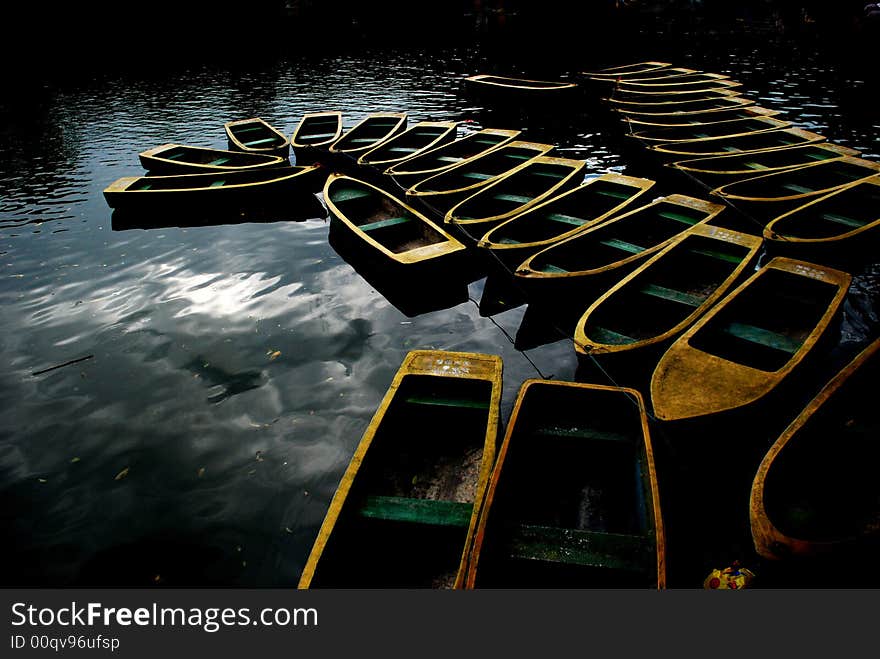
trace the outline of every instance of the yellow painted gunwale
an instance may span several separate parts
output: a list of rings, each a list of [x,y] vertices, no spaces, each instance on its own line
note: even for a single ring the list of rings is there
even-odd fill
[[[590,78],[597,78],[628,76],[672,67],[670,63],[657,61],[647,61],[606,68],[598,71],[580,71],[579,75]]]
[[[647,71],[642,71],[636,72],[621,79],[621,74],[611,73],[607,75],[593,75],[588,77],[592,80],[615,83],[622,82],[630,82],[643,80],[670,79],[677,77],[702,73],[702,71],[694,69],[679,67],[670,67],[661,67]],[[638,77],[642,74],[654,72],[658,73],[662,70],[663,75],[659,76]]]
[[[820,196],[877,175],[880,171],[880,163],[863,159],[858,157],[845,156],[836,159],[803,165],[778,172],[763,175],[741,180],[714,189],[709,193],[723,198],[747,201],[774,202],[797,200]],[[864,166],[866,170],[875,172],[871,174],[866,174],[863,178],[840,185],[832,186],[821,190],[776,197],[758,197],[739,195],[735,193],[735,186],[741,183],[752,182],[772,176],[783,176],[790,173],[831,164],[841,164],[839,163],[856,164]]]
[[[753,135],[780,129],[793,127],[791,122],[770,117],[762,118],[756,118],[731,120],[715,122],[735,131],[721,136],[712,136],[701,138],[687,138],[671,139],[656,134],[664,128],[636,132],[627,134],[627,136],[644,142],[660,143],[665,144],[685,142],[694,142],[723,137],[729,138],[744,135]],[[766,124],[766,128],[758,128],[754,130],[742,130],[742,123],[737,129],[737,122],[755,122]],[[706,126],[715,124],[703,124]]]
[[[793,370],[813,347],[827,328],[841,304],[851,281],[851,274],[824,266],[783,257],[775,257],[716,304],[679,337],[662,356],[652,375],[650,390],[655,416],[662,420],[670,421],[698,417],[739,408],[757,400],[771,391]],[[827,309],[800,347],[782,367],[772,372],[763,371],[719,357],[690,346],[691,339],[711,320],[759,278],[775,269],[835,285],[838,289]]]
[[[361,239],[390,259],[402,265],[408,265],[415,264],[466,249],[465,245],[458,240],[442,227],[415,209],[391,195],[381,188],[365,181],[349,176],[333,172],[328,178],[323,189],[324,200],[332,214]],[[352,180],[360,185],[370,188],[382,196],[390,198],[397,204],[403,207],[416,218],[444,236],[445,241],[398,253],[393,252],[360,228],[341,211],[332,200],[328,192],[331,184],[341,179]]]
[[[360,156],[357,161],[358,164],[379,167],[384,167],[403,162],[437,146],[452,142],[455,136],[460,122],[450,121],[435,122],[431,121],[421,121],[382,142]],[[446,129],[428,144],[404,156],[374,160],[375,154],[385,149],[390,145],[409,136],[420,129],[434,127]]]
[[[835,242],[847,240],[865,232],[870,231],[880,226],[880,209],[878,209],[877,219],[860,227],[836,235],[819,238],[803,238],[786,234],[778,234],[773,228],[778,224],[810,207],[851,188],[863,185],[872,185],[880,187],[880,176],[856,181],[810,201],[773,219],[764,227],[763,234],[765,239],[785,243],[808,244],[834,244]]]
[[[175,143],[168,143],[147,150],[140,153],[139,158],[165,165],[174,166],[182,170],[187,167],[200,170],[205,173],[214,172],[224,172],[247,171],[278,166],[285,164],[285,160],[280,156],[269,154],[261,154],[250,152],[235,151],[194,146]],[[193,163],[166,158],[160,154],[178,148],[197,151],[205,151],[220,154],[231,154],[236,157],[240,156],[244,153],[255,158],[264,159],[263,161],[248,165],[217,165]]]
[[[666,551],[665,528],[660,504],[659,489],[656,473],[653,450],[643,397],[637,390],[623,387],[616,387],[604,385],[535,379],[528,379],[521,386],[508,422],[503,440],[489,480],[475,533],[464,586],[467,590],[474,588],[487,522],[502,473],[504,463],[525,395],[531,386],[538,384],[620,392],[629,395],[637,402],[640,418],[652,501],[654,534],[657,559],[657,589],[666,589]]]
[[[738,96],[732,96],[719,99],[701,99],[697,101],[674,102],[651,104],[632,103],[629,108],[622,105],[611,109],[622,115],[641,117],[691,115],[723,111],[727,111],[758,106],[754,100]],[[726,102],[718,107],[690,109],[686,106],[692,103],[704,102],[708,100],[717,100]]]
[[[746,153],[758,153],[778,149],[791,148],[792,145],[786,145],[747,150],[734,151],[726,150],[710,152],[681,151],[690,144],[710,144],[714,141],[720,143],[728,139],[732,136],[720,136],[722,137],[693,140],[686,142],[667,142],[647,146],[651,150],[666,154],[689,156],[693,158],[702,158],[726,155],[740,155]],[[802,146],[828,141],[825,136],[798,128],[783,128],[779,131],[802,137],[806,140],[794,146]]]
[[[693,225],[695,227],[709,222],[725,209],[724,205],[717,204],[680,194],[673,194],[663,197],[658,197],[650,203],[587,228],[564,240],[558,241],[548,246],[524,260],[516,270],[515,276],[533,280],[549,280],[564,281],[574,279],[578,277],[602,274],[636,261],[646,258],[667,246],[678,234],[669,239],[642,251],[598,268],[560,273],[550,273],[533,269],[531,264],[547,252],[571,241],[588,239],[593,232],[604,229],[614,223],[650,207],[665,202],[699,210],[706,213],[706,217]]]
[[[226,122],[224,126],[228,138],[240,151],[255,153],[267,153],[274,154],[275,152],[286,151],[289,149],[290,143],[287,136],[271,125],[260,117],[253,117],[245,119]],[[282,141],[268,147],[250,147],[245,144],[234,135],[233,130],[236,126],[248,124],[261,124],[270,132],[279,138]]]
[[[466,83],[475,83],[506,90],[543,92],[552,91],[574,90],[578,88],[577,83],[563,81],[526,79],[493,75],[491,74],[476,74],[478,75],[469,76],[464,79]],[[553,86],[530,85],[526,83],[542,83],[553,84]]]
[[[344,154],[355,157],[372,149],[391,137],[405,130],[408,119],[408,113],[404,112],[375,112],[365,117],[344,133],[327,148],[330,153]],[[388,131],[384,136],[376,141],[364,146],[350,148],[340,147],[340,145],[345,145],[352,134],[354,134],[373,119],[382,119],[380,118],[396,119],[397,121]]]
[[[322,148],[328,146],[337,140],[342,134],[342,111],[322,111],[324,112],[305,113],[292,134],[290,139],[290,143],[293,148]],[[337,118],[336,130],[333,136],[319,142],[300,143],[296,141],[300,131],[308,120],[316,117],[333,117]]]
[[[420,157],[434,155],[451,145],[456,141],[431,148],[401,162],[390,166],[383,172],[389,176],[400,175],[410,176],[422,175],[426,178],[445,171],[459,164],[474,159],[509,143],[523,132],[519,130],[493,129],[483,129],[460,138],[464,140],[479,135],[493,135],[502,136],[506,139],[478,153],[457,162],[429,169],[411,170],[405,168],[413,166]]]
[[[680,104],[720,99],[741,97],[741,91],[731,88],[710,88],[706,89],[654,91],[636,90],[615,90],[615,94],[622,92],[627,96],[623,98],[613,95],[600,99],[612,104],[662,105],[667,104]],[[693,95],[693,98],[684,98],[685,95]],[[670,100],[657,100],[666,98]]]
[[[550,188],[530,201],[517,207],[510,211],[501,214],[480,218],[461,219],[456,217],[456,211],[478,195],[488,194],[492,188],[504,182],[507,176],[501,176],[451,208],[444,217],[444,223],[462,226],[483,225],[504,221],[544,201],[558,192],[571,186],[574,178],[583,174],[587,164],[585,160],[541,156],[527,162],[525,169],[531,166],[542,164],[568,167],[571,171]]]
[[[559,242],[582,231],[599,224],[615,214],[622,208],[627,206],[647,192],[656,182],[649,179],[637,178],[611,172],[589,180],[574,188],[546,200],[522,212],[487,231],[478,243],[479,247],[502,252],[513,249],[534,249]],[[552,238],[534,242],[510,244],[493,242],[492,235],[502,232],[504,227],[510,224],[525,221],[546,206],[574,193],[584,187],[597,181],[617,183],[634,188],[634,194],[607,212],[588,221],[583,225],[564,232]]]
[[[742,83],[732,80],[728,75],[700,72],[698,73],[672,77],[650,80],[625,80],[618,83],[622,89],[643,89],[661,91],[665,89],[685,89],[700,88],[704,89],[740,87]],[[695,80],[681,80],[693,76],[701,76],[705,79]]]
[[[866,347],[830,380],[778,437],[763,458],[754,477],[750,493],[750,524],[753,541],[757,553],[765,558],[774,560],[778,559],[805,556],[812,556],[828,552],[853,539],[828,540],[824,541],[806,540],[789,536],[778,529],[769,518],[764,501],[764,492],[765,480],[777,457],[789,443],[796,441],[800,430],[807,424],[810,419],[848,380],[856,372],[880,350],[880,339],[876,339]]]
[[[723,175],[731,175],[754,174],[758,171],[764,173],[779,171],[796,168],[804,164],[777,166],[759,170],[749,169],[722,169],[727,163],[725,161],[736,158],[742,158],[743,153],[730,153],[723,156],[682,160],[664,164],[668,167],[688,172]],[[795,150],[809,148],[820,148],[840,154],[837,158],[831,158],[820,162],[826,162],[846,156],[856,156],[860,154],[857,150],[830,143],[822,143],[818,144],[807,144],[788,147],[781,147],[755,153],[769,153],[781,150]],[[720,167],[712,168],[699,166],[706,162],[717,163]]]
[[[726,108],[722,110],[709,110],[704,113],[689,113],[683,116],[678,113],[671,113],[667,115],[656,115],[652,118],[644,115],[637,115],[625,114],[621,120],[632,129],[639,130],[639,126],[645,126],[661,128],[666,127],[689,126],[705,126],[733,121],[766,117],[773,117],[782,113],[778,110],[773,110],[754,105],[744,105],[736,108]],[[731,118],[711,120],[721,112],[742,112],[748,116],[739,116]],[[681,123],[657,121],[660,116],[672,117],[678,119]],[[697,117],[702,121],[692,121]]]
[[[408,375],[426,375],[484,380],[492,383],[492,390],[482,459],[472,512],[456,578],[454,588],[462,587],[470,554],[472,541],[481,509],[491,470],[495,460],[497,434],[500,422],[500,406],[503,368],[501,357],[494,355],[436,350],[415,350],[408,353],[370,422],[357,447],[332,499],[298,583],[298,589],[308,589],[314,576],[324,549],[338,520],[357,474],[388,409],[404,377]]]
[[[458,163],[451,167],[435,175],[422,180],[410,187],[406,192],[406,197],[429,199],[434,196],[449,195],[455,195],[478,189],[493,182],[500,176],[505,176],[522,168],[534,159],[554,150],[554,145],[516,140],[508,143],[497,149],[493,149],[478,156]],[[468,167],[481,158],[495,153],[503,148],[530,148],[536,151],[535,156],[529,160],[525,160],[515,167],[492,178],[459,188],[439,190],[419,190],[420,186],[428,186],[432,180],[450,173],[459,168]]]
[[[662,342],[682,332],[714,304],[753,262],[764,241],[760,237],[724,228],[708,225],[698,225],[673,239],[669,245],[657,253],[612,287],[594,302],[581,317],[577,324],[574,337],[574,345],[576,353],[583,355],[625,352],[642,348]],[[661,259],[674,250],[689,237],[695,235],[744,246],[749,250],[739,265],[735,267],[724,281],[689,315],[679,323],[665,332],[649,338],[623,345],[606,344],[594,341],[586,335],[586,324],[593,313],[622,289]]]

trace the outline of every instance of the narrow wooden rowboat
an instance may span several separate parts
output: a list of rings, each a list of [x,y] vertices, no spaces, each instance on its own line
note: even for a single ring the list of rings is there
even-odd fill
[[[641,349],[662,344],[680,334],[732,287],[734,283],[755,260],[763,241],[759,237],[708,225],[698,225],[684,233],[611,288],[591,305],[577,323],[574,340],[577,355],[632,353]]]
[[[259,206],[283,201],[284,195],[297,192],[312,192],[319,184],[320,167],[308,166],[266,168],[249,171],[120,178],[102,191],[109,207],[116,209],[146,210],[160,207],[169,208],[191,204],[216,207],[239,207],[246,204]]]
[[[660,67],[642,71],[634,71],[625,75],[620,73],[600,74],[595,74],[586,76],[593,81],[614,84],[618,84],[623,82],[640,81],[647,81],[665,79],[673,79],[678,77],[702,73],[695,69],[687,68],[666,66],[668,67]]]
[[[875,549],[880,526],[880,490],[875,468],[880,460],[880,427],[876,413],[876,384],[880,375],[880,340],[875,340],[833,377],[775,441],[760,464],[752,484],[750,500],[750,523],[755,548],[760,555],[769,559],[784,559],[834,554],[844,559],[846,550],[856,549],[866,541],[873,541]]]
[[[284,134],[259,117],[227,122],[224,125],[227,136],[228,148],[232,150],[281,156],[285,159],[289,157],[289,140]]]
[[[406,190],[406,199],[412,203],[420,203],[439,215],[444,217],[448,210],[467,197],[473,194],[497,177],[514,171],[524,166],[533,159],[550,153],[555,149],[554,145],[520,141],[516,140],[508,143],[481,155],[461,162],[435,175],[416,183]]]
[[[338,111],[328,111],[324,112],[305,113],[291,136],[290,142],[298,165],[313,162],[339,138],[342,132],[342,113]]]
[[[514,99],[526,102],[559,102],[568,99],[578,92],[579,88],[577,83],[560,80],[535,80],[512,77],[508,77],[485,74],[479,74],[466,77],[463,82],[465,91],[479,99],[497,101]]]
[[[661,70],[671,68],[671,64],[666,62],[652,61],[645,61],[601,69],[597,71],[581,71],[578,75],[588,78],[621,78],[638,77],[647,73]]]
[[[405,266],[408,273],[415,266],[425,268],[458,253],[463,253],[465,246],[437,224],[380,188],[364,181],[340,174],[331,174],[324,186],[324,198],[331,215],[330,229],[335,239],[346,234],[366,244],[392,265]]]
[[[162,175],[238,171],[283,166],[290,163],[278,156],[191,146],[170,143],[162,145],[139,153],[140,164],[152,175]]]
[[[379,112],[368,115],[331,144],[328,150],[331,154],[345,155],[355,160],[382,142],[405,130],[407,125],[407,113]]]
[[[769,393],[800,364],[832,322],[850,284],[851,276],[845,272],[806,262],[777,256],[716,304],[672,344],[662,357],[653,374],[650,389],[655,415],[662,420],[671,421],[699,417],[735,409],[754,403]]]
[[[687,196],[677,194],[658,198],[648,204],[581,231],[566,239],[552,244],[528,258],[516,269],[515,276],[524,283],[554,282],[560,284],[576,284],[589,282],[593,278],[618,272],[624,267],[633,265],[665,247],[668,242],[694,226],[706,223],[716,217],[726,207]]]
[[[776,149],[753,153],[737,154],[683,160],[667,163],[667,166],[680,170],[710,187],[714,187],[751,177],[795,168],[815,162],[823,162],[850,156],[856,156],[860,153],[853,149],[829,143],[820,143]]]
[[[715,111],[726,111],[742,109],[748,107],[756,107],[755,100],[737,96],[723,96],[718,98],[700,99],[678,102],[673,101],[654,104],[630,102],[623,102],[613,106],[612,110],[624,117],[648,119],[673,115],[680,116],[699,114]]]
[[[648,130],[652,127],[703,126],[731,121],[778,116],[782,112],[753,105],[725,110],[713,110],[700,113],[672,113],[664,115],[635,115],[624,114],[621,120],[627,124],[630,131]]]
[[[614,173],[609,173],[588,180],[579,186],[555,196],[507,220],[485,233],[477,246],[487,249],[509,269],[514,270],[525,258],[554,243],[569,237],[584,229],[596,225],[631,205],[649,190],[656,183],[651,180],[626,176]]]
[[[528,587],[533,588],[666,588],[665,534],[650,434],[642,398],[637,390],[571,382],[527,380],[519,391],[486,493],[465,582],[468,588]]]
[[[490,183],[449,210],[444,219],[445,223],[455,224],[475,242],[490,228],[530,208],[555,195],[579,185],[583,180],[587,161],[543,156],[531,160],[521,168]]]
[[[669,77],[663,77],[656,79],[639,79],[623,80],[619,83],[621,88],[627,90],[634,90],[643,89],[649,91],[658,91],[662,92],[675,91],[683,91],[693,89],[730,88],[741,86],[741,83],[731,80],[729,76],[715,73],[697,72],[691,74]]]
[[[332,500],[299,581],[299,588],[421,588],[462,587],[472,540],[496,450],[502,380],[502,362],[499,356],[459,352],[419,350],[407,354],[358,446]]]
[[[787,128],[754,134],[746,134],[733,137],[727,136],[717,138],[677,142],[662,143],[649,146],[657,155],[662,157],[683,156],[692,158],[718,156],[742,153],[750,153],[823,142],[827,141],[826,136],[797,128]]]
[[[753,205],[758,202],[764,209],[769,204],[802,200],[818,197],[855,182],[875,176],[880,172],[880,164],[859,157],[846,157],[818,162],[796,168],[749,178],[721,186],[712,190],[712,194],[735,203],[747,202]]]
[[[522,132],[518,130],[482,129],[456,140],[428,150],[388,167],[384,173],[392,177],[397,184],[406,189],[418,182],[448,169],[464,161],[486,153],[497,147],[512,141]]]
[[[732,89],[704,89],[665,92],[661,92],[615,88],[614,92],[604,100],[612,106],[622,104],[645,105],[654,106],[672,103],[682,103],[739,97],[739,91]]]
[[[880,177],[872,177],[838,189],[826,195],[811,200],[807,203],[772,220],[764,229],[764,237],[779,244],[799,246],[829,247],[839,245],[850,245],[880,227]]]
[[[458,123],[451,121],[438,122],[428,121],[422,121],[383,142],[360,156],[357,161],[360,165],[376,167],[381,170],[404,161],[425,151],[451,142],[455,139]]]
[[[751,135],[792,127],[791,122],[770,117],[753,118],[728,121],[724,121],[694,126],[676,126],[653,128],[627,134],[632,138],[648,143],[664,144],[743,135]]]

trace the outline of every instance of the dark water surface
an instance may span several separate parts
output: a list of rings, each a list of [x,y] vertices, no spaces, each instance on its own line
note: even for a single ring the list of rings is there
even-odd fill
[[[525,139],[556,142],[564,156],[587,159],[590,176],[613,170],[639,175],[586,114],[562,124],[495,124],[460,94],[460,77],[479,71],[525,71],[524,65],[490,58],[476,50],[434,49],[278,58],[245,67],[193,66],[129,75],[108,74],[33,90],[27,100],[5,103],[0,164],[0,396],[0,509],[6,584],[25,586],[294,586],[347,461],[406,352],[419,347],[501,354],[504,361],[504,421],[522,380],[532,376],[574,379],[578,365],[570,341],[558,340],[521,354],[511,345],[526,306],[487,318],[478,313],[483,280],[470,284],[470,300],[433,312],[408,316],[369,284],[327,244],[328,224],[323,212],[303,221],[244,222],[180,228],[171,219],[155,218],[155,229],[128,229],[114,223],[101,191],[118,177],[142,174],[137,153],[168,141],[226,149],[223,122],[259,115],[289,135],[304,112],[341,108],[347,128],[372,111],[409,111],[410,120],[462,120],[462,133],[485,126],[525,128]],[[783,117],[877,159],[880,120],[873,106],[865,108],[869,82],[844,76],[819,57],[763,55],[752,49],[679,51],[674,63],[730,74],[763,106],[784,110]],[[671,546],[686,546],[670,584],[697,588],[707,569],[737,559],[752,561],[747,544],[705,544],[701,525],[685,532],[681,523]],[[844,341],[862,344],[876,335],[880,268],[860,263],[842,327]]]

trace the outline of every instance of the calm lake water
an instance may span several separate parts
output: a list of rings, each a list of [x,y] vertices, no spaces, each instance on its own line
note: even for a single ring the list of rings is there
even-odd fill
[[[429,313],[408,316],[354,270],[328,243],[327,217],[180,227],[159,217],[149,230],[115,225],[101,191],[118,177],[142,174],[137,153],[168,141],[226,149],[223,122],[259,115],[289,135],[304,112],[341,109],[347,129],[372,111],[407,111],[411,121],[461,120],[461,134],[483,127],[522,128],[528,140],[556,142],[563,156],[586,159],[591,176],[612,170],[640,175],[618,152],[602,126],[585,114],[555,123],[497,122],[461,94],[461,77],[481,71],[527,72],[522,60],[499,61],[491,52],[460,48],[291,56],[235,67],[191,65],[163,69],[160,73],[105,74],[42,86],[25,100],[4,103],[0,168],[0,393],[0,505],[7,586],[197,586],[294,587],[340,476],[404,355],[413,348],[431,348],[500,354],[504,361],[504,421],[523,379],[539,376],[574,379],[578,364],[570,341],[558,340],[521,353],[511,344],[527,307],[484,318],[478,310],[484,280],[470,284],[469,299]],[[877,108],[862,103],[871,97],[871,82],[844,75],[821,57],[781,47],[762,54],[751,48],[711,49],[704,43],[674,52],[623,54],[606,64],[663,56],[678,64],[732,75],[760,105],[785,111],[783,117],[875,159],[880,151]],[[707,571],[738,559],[761,572],[740,533],[729,542],[707,541],[700,521],[683,515],[670,544],[691,550],[670,556],[671,586],[698,587]],[[880,267],[860,263],[841,329],[843,341],[861,345],[878,334],[877,303]],[[586,61],[557,67],[560,76],[593,64]],[[676,475],[659,475],[674,488]]]

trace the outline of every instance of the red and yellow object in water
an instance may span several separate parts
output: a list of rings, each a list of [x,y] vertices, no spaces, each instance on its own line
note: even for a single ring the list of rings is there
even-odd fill
[[[713,569],[711,573],[705,579],[703,585],[704,589],[735,589],[735,590],[747,588],[755,577],[754,573],[747,569],[739,566],[738,562],[734,562],[732,566],[721,569]]]

